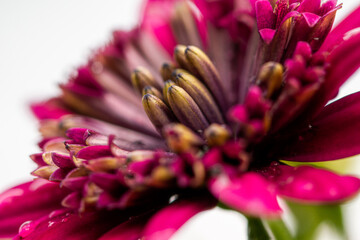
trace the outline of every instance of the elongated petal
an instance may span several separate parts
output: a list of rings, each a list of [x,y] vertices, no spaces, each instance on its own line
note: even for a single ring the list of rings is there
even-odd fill
[[[283,159],[294,161],[303,161],[308,162],[333,160],[360,154],[360,92],[348,96],[325,107],[323,111],[318,116],[311,125],[311,127],[303,134],[286,150],[288,152],[283,155]]]
[[[142,217],[137,217],[133,218],[126,222],[118,226],[102,236],[99,240],[136,240],[141,239],[142,235],[142,231],[147,220],[148,220],[148,216],[140,216]]]
[[[167,207],[161,210],[152,217],[147,224],[144,230],[144,235],[145,239],[150,240],[166,240],[170,238],[185,222],[198,213],[209,209],[215,206],[215,201],[210,197],[212,196],[207,196],[207,198],[198,198],[180,200],[173,203]]]
[[[360,190],[360,179],[350,176],[340,176],[327,170],[319,169],[307,166],[303,166],[295,168],[293,167],[282,165],[284,166],[279,166],[280,174],[276,179],[276,181],[279,187],[279,194],[298,201],[314,203],[331,203],[343,201],[355,195]]]
[[[336,47],[342,41],[345,34],[349,31],[358,27],[360,27],[360,5],[358,8],[354,10],[351,14],[339,23],[339,25],[334,28],[329,34],[322,45],[320,49],[322,51],[330,51]]]
[[[65,115],[70,114],[72,113],[68,110],[66,108],[61,100],[56,98],[54,98],[45,102],[35,103],[31,105],[31,109],[33,113],[39,120],[48,119],[58,119]]]
[[[257,23],[259,31],[260,30],[264,28],[274,28],[275,26],[275,21],[276,17],[274,13],[273,14],[273,9],[269,1],[265,0],[258,0],[255,5],[256,11]]]
[[[37,180],[17,186],[6,191],[0,195],[0,238],[14,236],[18,231],[20,225],[26,221],[34,220],[52,211],[61,207],[61,199],[66,196],[67,192],[65,189],[60,189],[59,184],[46,181],[47,180],[38,179]]]
[[[258,217],[276,217],[282,212],[277,202],[276,195],[277,194],[275,186],[260,175],[255,173],[246,173],[239,177],[231,180],[224,176],[221,176],[210,182],[210,188],[215,197],[225,204],[239,211],[251,216]]]
[[[340,45],[331,52],[327,59],[328,59],[330,65],[329,69],[326,74],[324,83],[320,88],[315,97],[311,100],[312,104],[308,107],[307,111],[304,115],[306,119],[305,121],[311,120],[315,116],[320,112],[327,102],[336,96],[338,92],[340,87],[360,66],[360,60],[359,56],[360,52],[360,31],[354,31],[347,34]]]
[[[175,4],[176,0],[164,1],[165,0],[157,1],[152,0],[147,2],[147,6],[146,4],[142,22],[142,28],[147,31],[154,35],[154,36],[168,52],[170,56],[171,55],[176,44],[176,40],[171,28],[170,21],[171,16],[174,4]]]
[[[91,240],[95,240],[108,231],[122,222],[127,220],[128,215],[120,212],[85,213],[81,215],[67,211],[56,211],[49,215],[44,217],[39,220],[34,222],[32,227],[25,231],[20,231],[20,234],[13,239],[40,240],[65,240],[63,239],[72,240],[77,240],[82,239]]]

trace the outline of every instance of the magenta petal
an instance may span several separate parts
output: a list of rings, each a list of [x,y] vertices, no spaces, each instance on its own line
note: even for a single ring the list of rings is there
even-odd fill
[[[263,39],[266,44],[270,44],[270,43],[274,37],[276,31],[274,29],[264,28],[260,30],[259,29],[259,33],[262,39]]]
[[[112,156],[109,146],[95,145],[97,146],[89,146],[80,150],[76,155],[77,158],[88,160],[94,159],[102,157],[108,157]]]
[[[303,0],[300,5],[298,9],[299,12],[309,12],[314,13],[320,8],[321,0]]]
[[[279,167],[280,171],[280,175],[275,180],[279,187],[279,193],[285,197],[300,201],[315,203],[330,203],[343,201],[355,195],[360,190],[360,179],[350,176],[340,176],[327,170],[319,169],[307,166],[302,166],[296,168],[284,165]]]
[[[61,153],[52,152],[51,155],[52,160],[54,163],[56,165],[61,168],[72,168],[76,167],[70,155],[61,154]]]
[[[283,159],[294,161],[299,161],[310,162],[332,160],[338,159],[355,155],[360,153],[360,92],[358,92],[341,99],[325,107],[324,109],[313,122],[310,129],[298,138],[300,139],[287,149],[287,153],[283,157]]]
[[[276,17],[274,13],[273,14],[273,9],[269,1],[267,0],[258,0],[255,5],[257,22],[258,28],[260,30],[264,28],[274,28],[275,26],[275,21]]]
[[[228,206],[248,215],[256,217],[276,217],[282,212],[278,204],[276,197],[277,194],[275,186],[260,175],[256,173],[250,172],[251,173],[246,173],[235,179],[230,180],[230,179],[224,176],[220,176],[216,179],[210,182],[210,188],[215,197]]]
[[[102,236],[99,240],[135,240],[142,239],[142,232],[145,224],[148,219],[148,216],[142,216],[140,217],[136,217],[118,226]]]
[[[98,186],[103,189],[107,191],[110,191],[117,192],[118,188],[122,185],[121,184],[119,181],[118,176],[113,174],[105,173],[97,172],[99,173],[92,173],[90,177],[90,180]]]
[[[320,16],[317,15],[312,13],[302,13],[302,15],[304,18],[309,27],[313,27],[317,24],[320,19]]]
[[[312,101],[312,103],[309,107],[306,114],[310,119],[318,114],[329,100],[335,97],[337,94],[341,85],[360,67],[360,60],[359,56],[360,52],[360,31],[353,31],[348,33],[341,44],[331,52],[327,59],[329,62],[330,66],[325,78],[325,81]]]
[[[35,224],[26,231],[20,231],[20,234],[14,239],[39,240],[77,240],[82,239],[91,240],[95,240],[105,233],[124,221],[128,219],[128,215],[120,212],[108,212],[86,213],[81,214],[73,213],[70,211],[57,211],[33,223]]]
[[[18,231],[20,225],[26,221],[34,220],[52,211],[61,207],[61,199],[67,195],[67,191],[59,188],[59,184],[50,182],[46,180],[38,179],[31,182],[26,183],[10,189],[0,195],[0,238],[14,236]]]
[[[72,128],[68,130],[67,130],[66,134],[68,138],[72,139],[74,142],[75,143],[84,144],[85,146],[85,141],[87,137],[91,135],[93,133],[91,130],[84,128]]]
[[[345,34],[349,31],[358,27],[360,27],[360,7],[356,8],[351,14],[342,21],[339,24],[339,25],[334,28],[327,37],[320,49],[322,51],[330,51],[340,43],[343,41],[343,38]]]
[[[176,40],[171,28],[170,24],[170,20],[174,5],[177,0],[168,0],[170,1],[160,0],[155,1],[153,0],[147,1],[147,2],[143,16],[142,23],[142,28],[146,31],[151,32],[169,54],[171,56],[176,45]]]
[[[82,177],[76,177],[66,178],[61,182],[62,186],[68,188],[73,191],[78,191],[82,190],[82,189],[84,185],[88,180],[88,176],[84,176]]]
[[[185,199],[176,201],[167,207],[161,210],[154,215],[149,221],[145,228],[144,233],[144,238],[147,240],[166,240],[170,238],[185,222],[198,213],[209,209],[215,206],[215,201],[209,196],[206,198],[199,198]]]
[[[324,95],[325,100],[328,100],[335,96],[340,86],[360,67],[360,57],[359,59],[360,51],[360,44],[359,46],[360,38],[360,33],[359,29],[355,30],[356,31],[348,32],[344,37],[344,41],[335,49],[331,52],[328,58],[330,65],[329,71],[327,73],[324,85]]]
[[[30,157],[34,163],[35,162],[39,167],[45,166],[48,164],[44,162],[42,155],[42,153],[37,153],[35,154],[30,155]]]
[[[60,99],[54,98],[45,102],[35,103],[31,105],[31,109],[33,113],[39,120],[50,119],[58,119],[65,115],[70,114],[72,113],[69,110],[65,109],[65,107]]]

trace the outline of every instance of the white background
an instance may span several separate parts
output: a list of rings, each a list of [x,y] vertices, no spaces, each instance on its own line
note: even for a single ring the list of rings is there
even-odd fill
[[[40,0],[0,0],[0,147],[0,191],[32,178],[29,174],[35,166],[28,157],[31,153],[39,152],[36,143],[40,138],[37,129],[37,123],[28,110],[28,105],[31,101],[45,99],[58,93],[57,84],[65,81],[74,68],[80,64],[84,63],[91,50],[103,44],[110,36],[110,32],[117,28],[129,28],[136,24],[141,4],[139,0],[109,0],[105,1],[95,0],[64,0],[60,1]],[[182,231],[172,239],[245,239],[245,222],[239,214],[226,212],[217,209],[200,215],[186,224]],[[346,205],[346,219],[351,239],[360,239],[360,232],[357,221],[360,217],[360,198],[357,196],[356,200]],[[341,92],[342,96],[360,89],[359,73],[357,79],[353,78]],[[356,6],[356,1],[348,1],[339,12],[337,20],[341,19]]]

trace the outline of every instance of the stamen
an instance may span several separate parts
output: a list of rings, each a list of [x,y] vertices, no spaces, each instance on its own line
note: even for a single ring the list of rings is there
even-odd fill
[[[137,67],[134,71],[131,76],[132,83],[135,89],[138,90],[139,93],[142,94],[142,90],[147,86],[152,86],[160,90],[161,88],[153,76],[150,72],[150,71],[143,67]]]
[[[260,70],[258,78],[256,83],[261,86],[264,86],[266,89],[266,93],[265,97],[267,98],[271,98],[281,87],[283,80],[283,67],[280,63],[272,62],[268,62],[263,65]]]
[[[208,120],[209,122],[224,123],[223,117],[214,100],[207,88],[196,78],[192,75],[184,71],[176,76],[176,84],[185,90],[194,100],[200,108]]]
[[[196,72],[196,70],[191,64],[186,57],[185,52],[187,48],[185,45],[177,45],[174,50],[174,58],[178,65],[182,68],[187,70],[195,75],[197,75]]]
[[[194,20],[194,17],[191,11],[192,10],[189,5],[190,4],[187,0],[182,2],[178,2],[175,6],[175,12],[171,20],[171,25],[172,29],[177,41],[188,45],[190,44],[195,45],[201,47],[202,45],[200,36]]]
[[[169,105],[168,97],[167,95],[168,89],[172,86],[176,84],[171,80],[167,80],[165,83],[164,87],[163,88],[163,96],[164,102],[168,104]]]
[[[172,124],[165,126],[163,130],[163,134],[165,138],[170,149],[176,153],[188,152],[192,149],[196,148],[204,144],[203,140],[196,134],[190,129],[185,126],[181,124]]]
[[[205,130],[204,135],[207,141],[207,144],[210,146],[221,146],[226,143],[226,141],[230,138],[231,134],[230,130],[227,127],[223,125],[218,124],[214,123],[216,124],[212,124]]]
[[[193,129],[197,131],[201,131],[205,129],[209,124],[199,107],[196,103],[186,91],[180,87],[173,85],[168,89],[167,96],[170,106],[174,113],[177,118],[183,123]]]
[[[176,81],[176,79],[179,74],[181,74],[185,73],[189,74],[189,73],[188,71],[183,69],[178,68],[176,69],[172,72],[171,78],[175,83]]]
[[[160,134],[161,132],[163,127],[168,124],[175,121],[176,118],[174,116],[171,111],[163,101],[159,98],[153,95],[149,94],[145,94],[142,99],[142,101],[144,109],[150,120],[156,128]]]
[[[160,91],[154,87],[150,86],[145,86],[147,87],[143,88],[142,92],[142,96],[147,95],[145,94],[150,94],[155,96],[162,100],[163,98],[163,97]]]
[[[186,59],[190,62],[192,67],[194,67],[208,87],[211,91],[221,108],[221,109],[226,110],[228,109],[228,103],[225,92],[221,83],[220,77],[218,72],[213,64],[207,55],[202,51],[198,48],[194,46],[188,46],[185,51]]]
[[[154,152],[152,151],[140,150],[136,150],[138,151],[133,151],[128,154],[127,158],[127,162],[136,162],[143,161],[147,159],[152,159],[154,156]]]
[[[171,78],[172,73],[175,69],[175,66],[172,64],[168,63],[164,63],[161,68],[160,71],[160,73],[164,81],[170,80]]]
[[[174,175],[172,171],[170,171],[170,169],[164,166],[157,166],[153,171],[151,175],[152,179],[152,185],[159,186],[157,187],[162,187],[171,181],[174,177]]]

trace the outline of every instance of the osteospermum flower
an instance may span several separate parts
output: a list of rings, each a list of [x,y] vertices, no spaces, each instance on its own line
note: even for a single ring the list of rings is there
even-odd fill
[[[32,106],[33,111],[40,121],[40,130],[44,139],[39,143],[42,152],[30,156],[39,167],[31,174],[39,178],[11,189],[1,195],[0,210],[0,236],[20,239],[167,239],[191,217],[218,204],[245,214],[252,221],[257,218],[280,219],[282,211],[277,197],[301,203],[322,204],[340,203],[354,196],[360,188],[360,179],[350,176],[341,176],[326,170],[308,166],[293,167],[285,164],[282,160],[306,163],[336,160],[360,153],[360,93],[355,93],[333,103],[326,105],[336,94],[339,88],[360,66],[360,21],[358,9],[331,31],[336,11],[341,7],[335,0],[271,1],[266,0],[248,1],[219,0],[215,1],[149,0],[146,4],[141,22],[138,27],[130,31],[115,31],[112,40],[105,46],[96,51],[86,64],[78,68],[68,81],[61,85],[62,95]]]

